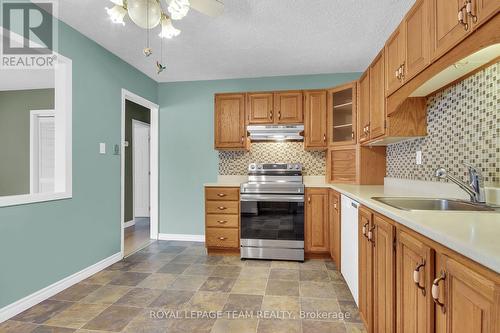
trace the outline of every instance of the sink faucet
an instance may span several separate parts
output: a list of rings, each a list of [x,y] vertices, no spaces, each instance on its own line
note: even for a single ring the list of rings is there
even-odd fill
[[[470,183],[468,184],[447,173],[446,169],[442,168],[438,168],[435,172],[435,176],[439,178],[448,179],[456,184],[466,192],[470,195],[471,201],[475,203],[485,203],[484,196],[480,186],[480,179],[481,175],[477,168],[469,164],[464,164],[468,167],[469,179]]]

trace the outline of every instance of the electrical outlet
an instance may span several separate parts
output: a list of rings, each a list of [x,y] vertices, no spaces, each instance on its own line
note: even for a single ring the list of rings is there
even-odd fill
[[[417,165],[421,165],[422,163],[422,153],[420,150],[416,152],[416,163]]]

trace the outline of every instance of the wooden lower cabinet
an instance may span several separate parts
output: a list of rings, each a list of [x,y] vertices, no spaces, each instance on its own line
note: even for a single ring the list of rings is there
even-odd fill
[[[372,232],[373,224],[373,215],[371,211],[361,206],[359,209],[358,232],[359,262],[359,286],[358,290],[359,296],[359,300],[358,305],[361,318],[365,325],[368,332],[373,332],[373,244],[368,236],[368,232]]]
[[[328,188],[307,188],[305,194],[306,194],[305,211],[305,252],[310,253],[329,253],[328,229],[329,209]]]
[[[218,251],[235,253],[239,253],[240,247],[240,213],[239,188],[235,187],[205,187],[205,243],[208,253]]]
[[[473,269],[456,260],[445,255],[440,255],[437,262],[436,271],[436,279],[433,286],[435,288],[436,294],[440,294],[436,308],[436,333],[449,333],[462,332],[475,333],[500,332],[500,286],[493,281],[478,273]]]
[[[331,259],[335,262],[338,269],[340,269],[341,261],[341,254],[340,256],[341,246],[340,241],[341,226],[340,222],[341,216],[341,200],[340,193],[339,193],[331,189],[329,191],[329,241],[330,255]]]
[[[431,289],[432,279],[434,275],[434,252],[430,247],[406,232],[399,231],[397,238],[396,289],[397,317],[397,332],[408,332],[429,333],[433,331],[433,314],[434,306],[431,293]]]
[[[433,241],[361,205],[359,212],[359,312],[368,332],[463,333],[500,333],[500,274],[495,273]]]
[[[395,291],[394,287],[395,283],[395,229],[393,222],[375,213],[373,219],[373,231],[372,235],[373,251],[373,301],[374,305],[373,320],[373,331],[389,333],[395,332]]]

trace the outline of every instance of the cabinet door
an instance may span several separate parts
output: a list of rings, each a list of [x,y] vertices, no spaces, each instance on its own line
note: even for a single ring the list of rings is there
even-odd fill
[[[246,147],[245,112],[245,94],[219,94],[215,96],[215,134],[215,149],[241,149]]]
[[[441,56],[458,43],[472,30],[470,26],[466,31],[466,27],[458,21],[458,14],[465,2],[464,0],[432,0],[432,14],[433,20],[431,30],[432,28],[432,58],[435,59]],[[466,13],[463,9],[464,21],[468,21],[466,17]]]
[[[498,302],[498,296],[495,292],[495,283],[470,268],[459,262],[444,255],[440,255],[436,271],[436,278],[442,277],[440,281],[435,280],[436,292],[440,294],[439,301],[442,305],[436,305],[436,333],[455,333],[462,332],[475,333],[498,332],[500,316],[495,311],[495,301]]]
[[[340,194],[330,188],[329,193],[329,214],[330,218],[329,225],[329,235],[330,255],[332,259],[336,264],[337,268],[340,269],[340,244],[340,234],[341,230],[340,217],[340,211],[341,207],[340,200]]]
[[[329,149],[327,153],[327,167],[328,181],[331,183],[357,183],[357,150],[356,146],[349,146],[347,147],[337,147]]]
[[[357,106],[356,83],[350,83],[328,90],[327,116],[328,120],[328,137],[330,145],[337,145],[356,144],[356,113]]]
[[[405,46],[406,42],[404,25],[400,25],[387,41],[384,49],[386,62],[385,66],[386,74],[385,72],[386,80],[385,79],[386,86],[386,95],[389,95],[398,89],[403,84],[403,70],[405,58]]]
[[[487,21],[493,14],[497,13],[500,9],[500,0],[471,0],[472,8],[472,14],[477,16],[477,21],[471,20],[472,24],[474,28]]]
[[[385,134],[385,122],[386,118],[385,105],[385,87],[384,83],[385,79],[384,64],[384,54],[382,51],[370,66],[370,118],[369,125],[370,139],[376,138]]]
[[[430,0],[418,0],[408,13],[403,22],[405,34],[405,50],[404,73],[404,80],[407,81],[422,71],[430,62],[430,17],[429,13],[430,4],[429,6]]]
[[[306,225],[305,230],[305,247],[306,252],[329,252],[328,235],[328,189],[320,188],[311,188],[306,190],[307,205],[306,212],[306,217],[305,221]]]
[[[434,275],[434,268],[433,253],[431,248],[406,232],[398,231],[397,244],[396,300],[397,332],[404,332],[428,333],[432,332],[434,322],[433,311],[434,307],[431,295],[431,280]],[[417,277],[418,284],[415,282]]]
[[[313,91],[306,91],[304,94],[305,98],[305,115],[304,124],[305,132],[304,145],[305,149],[323,149],[327,147],[327,114],[326,110],[327,98],[327,92],[324,90],[317,90]]]
[[[276,120],[276,123],[285,124],[292,124],[303,123],[303,98],[302,91],[289,91],[287,92],[279,92],[274,94],[274,112]]]
[[[373,327],[373,332],[381,332],[390,333],[395,332],[395,253],[394,245],[395,233],[394,226],[379,215],[374,215],[373,220],[374,229],[373,266],[373,290],[374,294],[373,299],[374,306]]]
[[[274,119],[273,104],[273,93],[247,93],[247,102],[248,124],[266,124],[273,123]]]
[[[358,82],[358,141],[361,143],[369,140],[369,134],[368,130],[370,119],[370,83],[369,70],[367,70],[360,78]]]
[[[363,321],[368,332],[373,332],[373,247],[372,243],[368,238],[368,232],[373,227],[372,214],[369,210],[361,206],[359,209],[358,238],[359,258],[359,310],[361,318]]]

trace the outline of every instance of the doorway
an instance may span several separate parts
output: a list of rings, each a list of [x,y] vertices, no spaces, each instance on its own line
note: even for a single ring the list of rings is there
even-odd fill
[[[145,247],[158,238],[158,161],[158,106],[123,89],[122,98],[122,184],[122,210],[121,214],[122,234],[122,254],[126,257]]]

